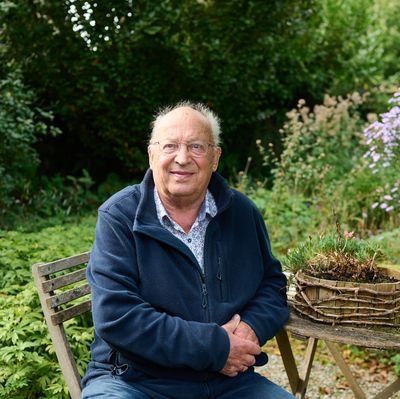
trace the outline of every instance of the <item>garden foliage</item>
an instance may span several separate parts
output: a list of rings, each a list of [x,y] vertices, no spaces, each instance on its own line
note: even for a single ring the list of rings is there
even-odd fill
[[[386,212],[398,212],[400,209],[400,91],[397,91],[389,101],[391,107],[389,111],[380,115],[380,119],[373,123],[364,130],[367,142],[368,148],[365,156],[373,173],[381,177],[384,184],[377,190],[379,193],[379,201],[375,202],[372,206],[374,208],[378,207]]]
[[[44,228],[39,232],[31,233],[16,231],[8,232],[0,231],[0,272],[2,276],[0,291],[0,398],[8,399],[13,398],[68,398],[66,387],[62,376],[41,310],[39,300],[31,278],[31,267],[33,263],[53,260],[89,250],[93,239],[95,218],[91,216],[83,219],[76,223]],[[68,327],[68,331],[75,352],[79,360],[78,367],[83,372],[89,358],[89,345],[93,337],[92,330],[86,325],[72,321]]]
[[[230,178],[245,165],[247,155],[241,149],[250,148],[256,138],[274,143],[279,151],[279,129],[287,110],[294,106],[299,97],[305,98],[310,105],[321,102],[323,94],[343,95],[354,90],[369,90],[381,84],[398,80],[399,37],[400,29],[396,17],[400,11],[399,3],[392,0],[351,0],[339,2],[332,0],[283,1],[243,0],[226,2],[190,0],[184,2],[172,0],[148,1],[103,1],[69,0],[65,2],[12,0],[3,4],[0,19],[2,45],[0,75],[5,75],[8,69],[20,66],[25,83],[36,92],[42,108],[54,112],[56,125],[64,134],[39,142],[38,149],[46,163],[41,166],[47,174],[57,172],[76,176],[85,168],[97,183],[111,170],[127,177],[139,177],[147,166],[145,149],[152,115],[159,106],[185,99],[207,102],[223,120],[224,142],[223,170]]]
[[[272,227],[272,237],[278,251],[284,253],[295,244],[306,239],[311,234],[333,231],[335,224],[333,210],[339,217],[344,229],[356,231],[359,236],[366,237],[378,234],[383,230],[389,231],[398,226],[400,221],[398,213],[390,212],[390,207],[376,206],[378,197],[395,203],[396,187],[385,193],[384,188],[390,182],[396,185],[400,171],[394,159],[392,168],[382,167],[378,173],[371,167],[365,154],[369,154],[372,144],[363,133],[364,128],[368,131],[368,122],[363,116],[361,106],[365,105],[366,97],[355,93],[346,97],[338,97],[326,96],[323,104],[308,108],[302,99],[297,107],[289,112],[287,121],[281,130],[283,147],[280,157],[275,154],[273,147],[257,142],[266,167],[272,170],[273,185],[270,191],[261,185],[256,189],[252,185],[248,192],[264,212],[267,221]]]
[[[22,197],[29,183],[35,177],[39,163],[39,155],[34,146],[39,136],[47,134],[56,135],[60,133],[58,129],[52,126],[53,118],[52,114],[34,106],[35,100],[35,93],[25,86],[22,79],[22,75],[18,70],[8,74],[5,79],[0,80],[0,220],[3,213],[13,206],[18,207],[13,201]]]

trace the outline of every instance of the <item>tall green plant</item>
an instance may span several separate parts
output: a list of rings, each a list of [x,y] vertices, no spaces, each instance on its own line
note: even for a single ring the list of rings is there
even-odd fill
[[[397,61],[400,52],[398,44],[400,29],[396,16],[400,11],[400,5],[397,1],[389,0],[348,0],[344,1],[330,0],[321,0],[319,4],[320,10],[313,21],[314,37],[310,42],[307,50],[309,55],[305,61],[314,63],[314,67],[310,66],[310,74],[311,82],[324,81],[324,91],[338,95],[355,90],[371,89],[388,81],[397,82],[399,77]]]
[[[95,179],[101,179],[111,170],[130,176],[139,177],[147,166],[146,149],[150,121],[155,110],[163,105],[185,99],[207,102],[224,120],[224,144],[227,153],[223,160],[223,167],[230,172],[243,162],[243,146],[249,146],[257,130],[273,136],[268,126],[275,126],[281,104],[289,104],[298,92],[304,88],[307,77],[304,72],[303,49],[309,38],[307,23],[314,14],[317,2],[313,0],[276,2],[239,0],[222,2],[190,0],[183,2],[173,0],[147,1],[67,1],[60,3],[45,1],[27,3],[22,0],[11,0],[12,5],[0,20],[4,24],[5,60],[15,59],[21,62],[27,81],[40,92],[42,101],[55,112],[64,134],[55,141],[48,141],[41,147],[48,156],[48,170],[61,169],[70,173],[77,165],[85,167]],[[82,151],[74,151],[78,146]]]
[[[297,108],[288,113],[288,118],[281,132],[283,136],[283,150],[280,157],[274,155],[269,146],[267,150],[259,141],[257,142],[266,166],[272,167],[274,180],[269,205],[265,211],[274,226],[280,245],[287,249],[292,245],[319,231],[329,231],[334,224],[331,211],[335,209],[340,218],[345,229],[355,230],[364,237],[377,233],[379,229],[393,227],[395,219],[389,218],[387,210],[393,209],[388,204],[397,200],[397,187],[392,187],[385,192],[381,182],[393,182],[397,168],[384,168],[374,174],[364,155],[368,148],[367,139],[363,134],[363,128],[367,123],[362,117],[359,109],[365,102],[365,97],[355,93],[345,98],[326,96],[323,104],[314,106],[311,111],[301,99]],[[385,202],[377,203],[380,194]]]
[[[304,100],[300,100],[297,107],[287,114],[288,118],[282,129],[283,152],[273,173],[275,178],[275,184],[287,187],[292,191],[301,193],[308,197],[318,196],[322,192],[328,191],[333,192],[337,184],[354,166],[359,160],[363,154],[362,133],[362,128],[365,124],[357,111],[357,107],[364,102],[365,98],[356,93],[345,98],[325,96],[323,104],[314,106],[312,110],[307,106]]]
[[[0,213],[5,212],[14,202],[18,200],[26,185],[34,179],[39,161],[39,157],[34,145],[39,135],[48,134],[57,135],[59,130],[51,126],[52,114],[34,106],[35,96],[33,91],[25,86],[19,71],[10,73],[5,79],[0,80]]]

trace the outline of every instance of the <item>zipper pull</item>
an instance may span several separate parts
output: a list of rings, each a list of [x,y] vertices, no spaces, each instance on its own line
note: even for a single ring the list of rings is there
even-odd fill
[[[202,286],[202,292],[203,296],[202,307],[205,308],[206,308],[208,303],[207,300],[207,294],[208,296],[207,288],[205,283],[203,283]]]

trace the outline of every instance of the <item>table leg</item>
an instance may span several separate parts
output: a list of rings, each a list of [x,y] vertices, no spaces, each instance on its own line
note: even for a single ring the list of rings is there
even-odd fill
[[[400,378],[399,378],[396,380],[388,386],[386,388],[373,398],[374,399],[386,399],[390,398],[393,394],[399,391],[400,391]]]
[[[297,390],[300,380],[298,371],[293,353],[291,347],[287,332],[285,330],[281,330],[276,336],[276,340],[280,351],[282,360],[286,371],[291,389],[293,394],[296,394]]]
[[[337,347],[337,345],[332,342],[328,341],[324,341],[329,350],[333,356],[338,366],[342,372],[355,396],[356,399],[366,399],[366,396],[357,382],[354,377],[349,367],[345,362],[343,358],[341,353]]]
[[[314,338],[308,338],[308,343],[300,375],[299,374],[286,330],[283,330],[277,334],[276,338],[283,362],[289,381],[293,394],[302,399],[305,398],[305,394],[307,389],[309,378],[318,340]]]
[[[316,350],[318,341],[319,340],[315,338],[309,337],[305,355],[302,365],[302,369],[300,373],[300,383],[297,391],[301,393],[301,398],[304,398],[307,388],[311,371],[312,366]]]

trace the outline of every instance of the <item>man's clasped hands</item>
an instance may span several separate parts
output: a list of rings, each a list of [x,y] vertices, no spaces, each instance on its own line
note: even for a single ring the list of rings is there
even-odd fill
[[[226,363],[224,367],[220,372],[226,376],[233,377],[246,371],[247,369],[255,364],[255,356],[261,354],[261,349],[258,338],[251,327],[246,323],[241,320],[240,315],[236,314],[230,321],[222,326],[228,334],[230,341],[230,352]]]

